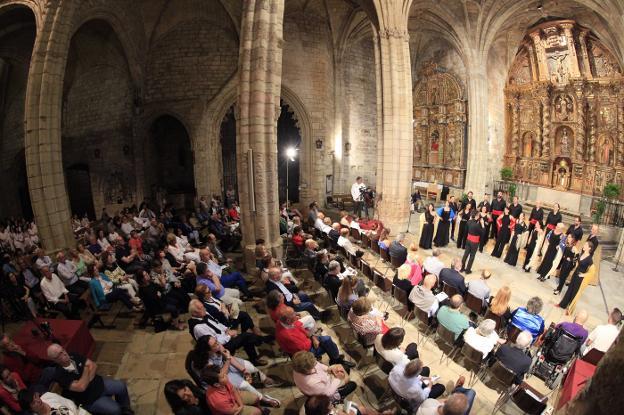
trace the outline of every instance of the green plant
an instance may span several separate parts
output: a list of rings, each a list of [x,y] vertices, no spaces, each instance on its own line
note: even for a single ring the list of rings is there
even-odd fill
[[[515,195],[517,189],[517,185],[514,183],[513,183],[509,185],[508,194],[509,192],[509,198],[512,199]]]
[[[596,208],[594,213],[592,217],[594,223],[600,223],[601,220],[604,213],[606,209],[606,202],[604,199],[600,199],[596,204]]]
[[[504,181],[508,181],[511,180],[513,176],[513,172],[512,168],[508,167],[505,167],[500,170],[501,179]]]
[[[616,199],[620,194],[621,189],[619,185],[613,183],[609,183],[604,186],[603,192],[603,196],[607,198],[608,199]]]

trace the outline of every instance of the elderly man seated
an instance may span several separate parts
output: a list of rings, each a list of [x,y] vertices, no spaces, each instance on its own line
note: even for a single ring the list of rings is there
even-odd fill
[[[201,301],[194,299],[189,304],[189,312],[192,316],[188,321],[189,331],[195,340],[208,335],[216,338],[218,342],[233,354],[240,348],[244,349],[252,363],[257,366],[263,366],[267,364],[266,360],[260,359],[256,347],[264,342],[268,343],[272,341],[272,337],[268,336],[261,337],[249,332],[244,332],[240,333],[236,330],[229,329],[228,327],[220,323],[209,315]]]
[[[496,326],[496,322],[490,319],[486,319],[481,321],[477,327],[478,328],[469,327],[464,334],[463,338],[466,344],[470,345],[473,348],[481,352],[484,360],[487,357],[497,344],[501,344],[505,342],[505,340],[500,339],[495,330]]]
[[[439,275],[440,285],[446,284],[456,289],[462,296],[466,293],[467,289],[464,278],[459,271],[461,268],[461,258],[453,258],[451,265],[451,268],[444,268],[440,271]]]
[[[398,263],[402,264],[406,261],[407,257],[407,248],[403,244],[404,239],[406,234],[400,232],[396,237],[394,241],[390,244],[389,251],[389,255],[393,258],[397,258]]]
[[[224,287],[220,279],[217,275],[210,271],[207,264],[203,262],[201,262],[196,265],[196,272],[197,276],[196,281],[196,285],[206,285],[212,293],[214,297],[222,301],[227,305],[230,305],[238,310],[242,304],[240,297],[240,291],[236,289]]]
[[[437,248],[432,249],[432,256],[426,258],[423,263],[423,268],[427,273],[435,275],[437,278],[440,274],[440,271],[445,267],[443,263],[439,258],[441,251]]]
[[[434,380],[430,377],[430,368],[424,367],[422,361],[417,358],[406,364],[403,361],[393,367],[388,377],[388,382],[395,393],[408,401],[413,412],[428,398],[435,399],[442,395],[446,388],[441,384],[433,384]]]
[[[577,312],[572,322],[564,322],[560,323],[555,327],[560,327],[570,334],[577,338],[582,339],[580,343],[584,343],[587,338],[589,334],[587,330],[584,326],[588,318],[588,314],[587,310],[582,309]]]
[[[35,255],[36,255],[35,265],[38,270],[41,270],[44,266],[47,267],[51,267],[52,265],[52,261],[49,256],[45,255],[45,251],[41,248],[36,251]]]
[[[73,261],[67,260],[63,252],[59,252],[57,255],[57,274],[70,292],[77,295],[81,295],[88,287],[88,282],[79,279],[77,272],[77,266]]]
[[[269,269],[268,275],[269,279],[266,283],[266,289],[267,293],[272,291],[277,290],[283,294],[285,304],[291,307],[297,312],[306,311],[316,320],[321,320],[321,313],[317,307],[313,304],[307,294],[301,292],[294,282],[287,276],[282,277],[283,272],[279,267],[274,267]]]
[[[250,299],[254,296],[250,292],[246,281],[241,273],[237,271],[228,273],[224,273],[222,268],[222,272],[219,278],[223,287],[230,289],[238,289],[243,295],[242,299],[245,300]],[[207,247],[199,251],[201,262],[211,266],[215,269],[220,266],[210,259],[214,257]]]
[[[427,312],[430,317],[434,316],[438,309],[439,305],[438,301],[432,291],[433,288],[436,284],[436,275],[430,274],[424,278],[422,285],[414,286],[409,295],[409,301],[421,310]]]
[[[513,312],[510,324],[521,330],[527,330],[532,334],[534,342],[544,331],[545,326],[544,319],[538,314],[542,311],[543,301],[538,297],[533,297],[528,300],[526,307],[519,307]]]
[[[305,329],[297,314],[291,309],[285,309],[279,317],[279,321],[276,325],[275,336],[277,342],[281,350],[290,355],[293,355],[300,351],[308,351],[314,354],[318,358],[327,353],[330,360],[330,365],[336,364],[340,364],[348,368],[355,367],[355,364],[344,360],[344,355],[340,354],[337,346],[330,336],[317,336]]]
[[[44,278],[41,281],[40,286],[41,290],[47,301],[51,304],[53,308],[61,312],[69,319],[80,319],[78,308],[79,301],[77,296],[73,295],[70,298],[69,292],[63,283],[57,275],[51,272],[47,266],[43,266],[40,271]]]
[[[419,407],[415,415],[466,415],[470,413],[476,394],[475,390],[464,388],[463,385],[464,379],[462,375],[458,381],[451,395],[446,400],[438,400],[430,398],[426,399]]]
[[[487,280],[491,277],[491,273],[487,270],[483,270],[480,279],[476,280],[471,280],[467,285],[468,289],[467,290],[469,293],[482,300],[484,306],[488,302],[491,292],[490,288],[487,284]]]
[[[463,314],[459,310],[463,302],[463,298],[458,293],[450,298],[449,305],[441,307],[436,316],[438,323],[440,324],[450,331],[454,333],[455,337],[455,340],[458,340],[464,331],[470,327],[468,318]]]
[[[590,333],[585,345],[584,354],[594,348],[605,353],[609,349],[619,334],[620,329],[619,325],[622,320],[622,313],[618,308],[614,308],[608,318],[607,324],[598,326]]]
[[[53,381],[59,384],[63,391],[63,395],[93,413],[117,415],[122,414],[133,414],[126,384],[122,381],[106,378],[96,374],[97,368],[96,363],[85,357],[74,353],[70,354],[58,344],[53,344],[48,347],[47,352],[48,357],[56,366],[53,376]]]
[[[518,335],[514,344],[505,344],[498,348],[494,356],[495,360],[491,360],[491,364],[497,361],[516,374],[515,383],[518,384],[522,383],[524,376],[528,371],[532,362],[532,358],[528,355],[526,351],[530,346],[533,340],[532,333],[525,330]]]

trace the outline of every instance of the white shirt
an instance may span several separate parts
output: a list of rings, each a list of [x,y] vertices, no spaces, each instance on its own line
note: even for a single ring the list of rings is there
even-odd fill
[[[54,304],[56,304],[63,295],[64,294],[68,293],[68,291],[63,283],[57,275],[53,273],[50,281],[46,277],[42,278],[40,285],[41,290],[48,301]]]
[[[342,236],[341,235],[338,239],[337,244],[341,247],[342,247],[347,251],[352,254],[355,254],[355,249],[353,245],[349,239]]]
[[[76,274],[77,266],[71,261],[67,260],[63,263],[59,262],[57,266],[57,271],[66,286],[72,285],[74,283],[79,279]]]
[[[419,375],[408,378],[404,377],[405,364],[399,364],[394,366],[389,375],[388,378],[389,383],[395,393],[404,398],[410,400],[413,404],[413,406],[417,406],[426,399],[431,391],[431,387],[424,388]]]
[[[381,341],[383,336],[381,333],[376,336],[374,343],[375,351],[380,355],[387,361],[395,365],[399,364],[406,365],[409,363],[409,359],[403,351],[398,348],[390,349],[384,349]]]
[[[487,337],[482,336],[477,333],[475,328],[471,327],[466,330],[464,334],[464,341],[472,347],[482,353],[484,358],[491,352],[497,343],[499,339],[498,335],[494,331]]]
[[[288,302],[292,301],[293,295],[284,285],[281,281],[276,281],[270,280],[275,284],[276,284],[284,296],[286,301],[287,302]]]
[[[44,267],[50,267],[52,264],[52,262],[49,256],[43,256],[45,257],[40,257],[36,260],[35,264],[38,270],[40,270]]]
[[[130,237],[130,235],[131,231],[136,230],[130,222],[126,222],[121,224],[121,229],[126,236],[129,237]]]
[[[431,256],[425,259],[423,263],[423,268],[429,273],[436,275],[436,277],[439,277],[440,271],[444,268],[444,264],[437,257]]]
[[[228,328],[222,324],[217,322],[213,320],[210,320],[211,324],[216,327],[219,331],[215,330],[207,324],[203,323],[198,324],[194,327],[193,332],[195,339],[199,339],[203,336],[208,335],[215,337],[218,342],[223,345],[229,342],[231,338],[227,333]]]
[[[362,201],[362,197],[360,189],[362,189],[366,187],[363,182],[359,184],[356,182],[352,184],[351,190],[351,194],[354,201]]]
[[[588,339],[592,341],[591,345],[585,350],[585,353],[594,348],[598,349],[599,351],[606,352],[610,347],[617,337],[619,333],[619,329],[615,325],[609,324],[604,325],[599,325],[589,334]]]
[[[57,394],[51,392],[47,392],[40,396],[40,399],[58,413],[64,415],[89,415],[91,414],[82,408],[83,407],[78,408],[74,402]]]
[[[428,398],[420,405],[415,415],[439,415],[438,408],[444,404],[436,399]]]
[[[97,241],[100,246],[104,251],[108,249],[111,245],[110,244],[106,238],[101,238],[103,239],[97,239]]]

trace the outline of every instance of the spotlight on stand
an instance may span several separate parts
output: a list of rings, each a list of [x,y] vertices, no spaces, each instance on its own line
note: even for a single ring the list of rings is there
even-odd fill
[[[294,162],[297,154],[297,148],[292,147],[288,147],[285,152],[286,158],[286,209],[290,208],[289,207],[289,161]]]

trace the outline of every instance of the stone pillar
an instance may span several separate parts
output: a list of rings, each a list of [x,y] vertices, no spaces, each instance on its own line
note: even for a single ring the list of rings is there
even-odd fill
[[[395,234],[405,229],[409,216],[409,209],[413,163],[413,129],[412,125],[413,113],[411,66],[407,23],[411,0],[374,0],[379,25],[376,38],[376,51],[378,90],[378,115],[382,115],[378,122],[382,133],[378,141],[377,173],[376,186],[381,199],[378,204],[379,218]]]
[[[592,75],[588,52],[587,47],[587,40],[588,30],[582,30],[579,34],[579,42],[581,49],[581,53],[583,64],[584,70],[584,74],[585,78],[589,79],[593,79],[593,75]]]
[[[546,57],[539,31],[536,31],[529,34],[534,43],[535,51],[537,59],[539,76],[539,81],[544,81],[548,80],[548,69],[546,61]]]
[[[574,25],[571,23],[565,23],[560,25],[567,39],[568,49],[570,53],[570,57],[569,64],[570,74],[571,78],[580,78],[579,63],[576,50],[574,38],[572,33],[572,29]]]
[[[588,99],[589,105],[588,109],[589,127],[589,132],[588,155],[588,162],[595,163],[596,139],[596,104],[595,99],[592,97]]]
[[[532,80],[534,82],[538,81],[539,79],[537,64],[535,57],[535,51],[533,46],[534,45],[527,41],[525,44],[525,46],[527,50],[531,72]]]
[[[76,244],[71,225],[71,216],[62,163],[61,130],[62,97],[65,66],[71,35],[71,26],[67,23],[72,21],[76,2],[65,2],[58,0],[45,1],[44,17],[36,38],[29,70],[26,97],[26,120],[25,151],[30,196],[36,223],[38,227],[42,245],[48,252],[56,251]]]
[[[512,134],[511,151],[514,156],[519,156],[518,151],[520,139],[520,118],[519,114],[520,110],[519,103],[519,98],[516,94],[513,99],[512,108]]]
[[[246,0],[244,4],[240,40],[237,139],[237,167],[239,194],[241,206],[241,224],[246,266],[254,267],[254,248],[256,239],[264,239],[267,247],[272,250],[274,256],[281,256],[281,241],[279,229],[279,210],[277,164],[277,122],[280,112],[280,101],[282,62],[284,0]],[[249,149],[254,153],[250,173],[248,161]]]
[[[578,85],[576,91],[577,101],[576,105],[577,111],[577,126],[575,144],[575,158],[580,161],[583,161],[585,153],[586,129],[586,103],[584,97],[584,93],[582,85]]]
[[[488,80],[485,67],[479,59],[473,58],[473,64],[468,66],[467,77],[467,94],[469,106],[468,113],[469,120],[468,121],[469,128],[468,133],[467,163],[465,191],[473,191],[475,195],[480,195],[484,194],[488,183],[488,171],[487,167],[492,162],[489,158],[488,123]]]

